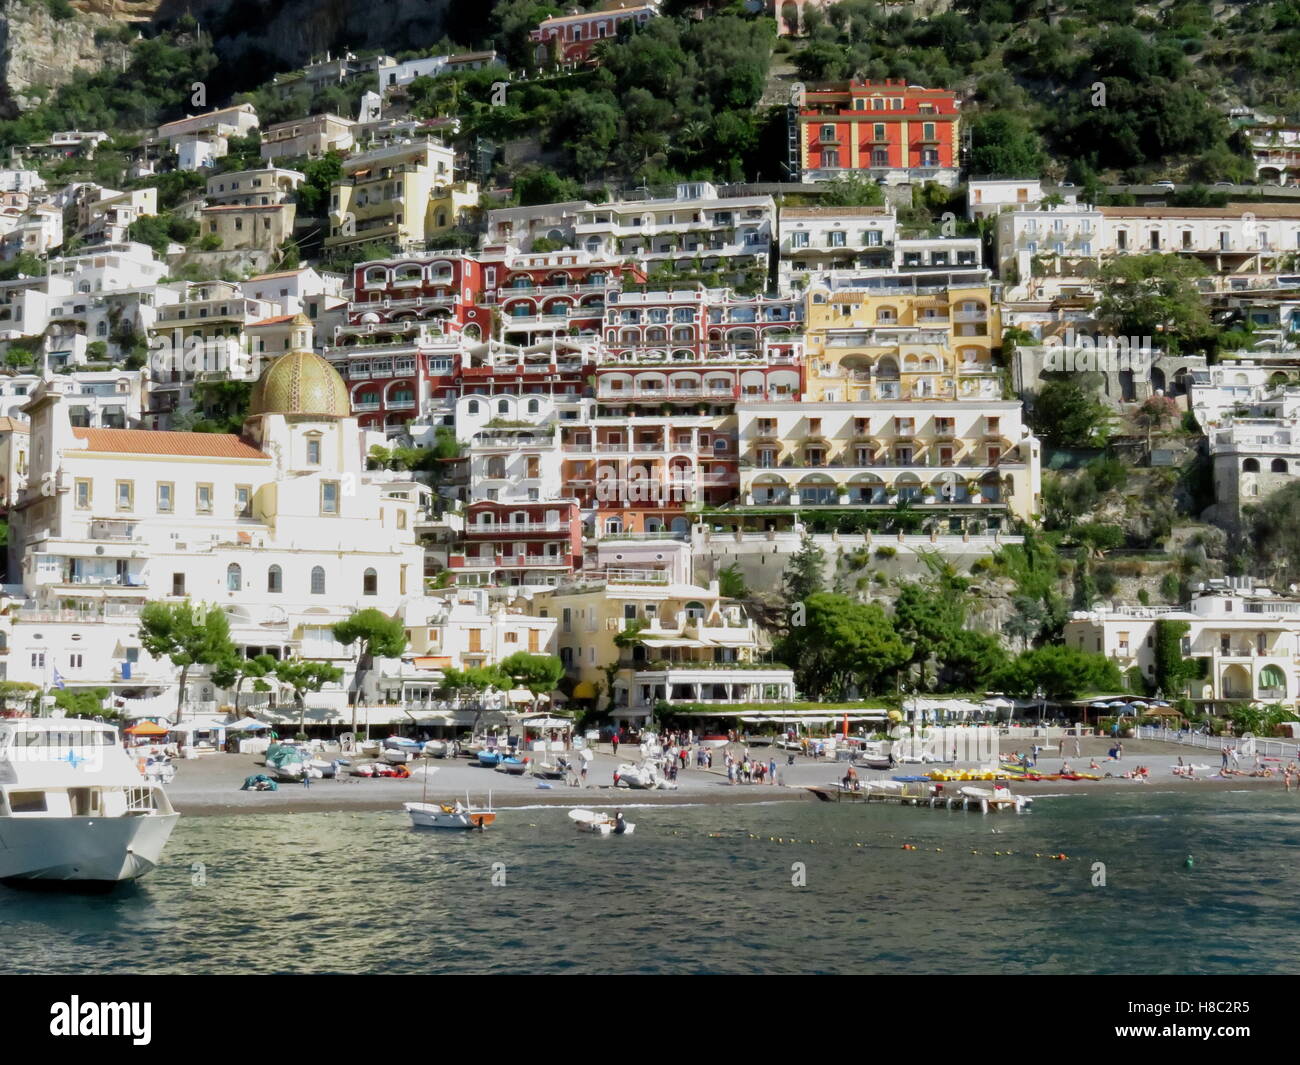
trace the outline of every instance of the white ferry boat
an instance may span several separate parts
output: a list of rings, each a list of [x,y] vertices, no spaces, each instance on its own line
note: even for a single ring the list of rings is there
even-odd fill
[[[71,881],[108,884],[139,878],[155,867],[179,817],[159,784],[145,779],[121,745],[117,729],[112,725],[73,718],[41,719],[0,719],[0,881]]]

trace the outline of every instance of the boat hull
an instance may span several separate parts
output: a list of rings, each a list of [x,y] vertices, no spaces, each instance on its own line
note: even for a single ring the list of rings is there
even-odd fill
[[[144,816],[113,817],[0,818],[0,880],[82,882],[89,884],[113,884],[137,879],[155,868],[180,815],[175,813]]]
[[[455,830],[467,830],[484,829],[494,823],[497,814],[493,811],[477,810],[448,811],[439,805],[422,803],[407,803],[403,806],[411,819],[413,827]]]

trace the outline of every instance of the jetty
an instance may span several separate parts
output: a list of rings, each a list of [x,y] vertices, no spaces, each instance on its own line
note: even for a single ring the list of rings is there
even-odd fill
[[[831,802],[890,803],[898,805],[953,810],[978,811],[985,814],[1008,812],[1022,813],[1032,802],[1031,798],[1014,795],[1005,789],[996,790],[971,787],[962,787],[949,791],[941,784],[918,781],[862,781],[856,786],[846,786],[842,783],[827,785],[810,786],[805,788],[821,801]]]

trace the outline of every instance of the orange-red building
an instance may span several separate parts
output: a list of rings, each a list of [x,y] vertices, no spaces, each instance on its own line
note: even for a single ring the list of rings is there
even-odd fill
[[[863,174],[889,185],[929,181],[951,186],[957,184],[960,164],[959,98],[956,92],[910,85],[900,79],[880,82],[857,82],[807,89],[795,111],[798,125],[799,169],[803,181],[832,180],[850,173]]]
[[[584,64],[590,60],[593,48],[599,41],[617,38],[621,29],[628,24],[643,25],[657,14],[657,2],[637,2],[633,0],[613,0],[596,10],[552,17],[543,21],[531,32],[530,37],[535,43],[538,63],[553,61],[563,64],[571,63]]]

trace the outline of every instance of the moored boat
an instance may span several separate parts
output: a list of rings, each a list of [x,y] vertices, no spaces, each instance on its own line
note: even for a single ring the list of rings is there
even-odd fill
[[[120,745],[117,729],[110,725],[78,719],[14,719],[0,722],[0,879],[18,882],[71,882],[104,886],[139,878],[155,868],[179,817],[159,784],[146,780]]]
[[[475,808],[457,801],[453,804],[441,803],[403,803],[404,808],[410,817],[413,827],[461,830],[482,830],[494,823],[497,814],[489,808]]]

